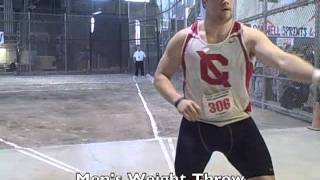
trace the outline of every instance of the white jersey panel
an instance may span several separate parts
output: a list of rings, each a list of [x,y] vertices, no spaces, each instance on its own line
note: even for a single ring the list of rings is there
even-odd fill
[[[208,44],[199,38],[196,31],[193,33],[191,38],[186,42],[184,54],[185,74],[185,84],[184,89],[185,97],[194,101],[202,108],[201,116],[201,121],[221,126],[235,122],[249,117],[250,105],[248,90],[248,85],[251,77],[253,65],[251,60],[247,56],[245,47],[242,42],[242,36],[241,26],[237,21],[233,31],[225,41],[217,44]]]

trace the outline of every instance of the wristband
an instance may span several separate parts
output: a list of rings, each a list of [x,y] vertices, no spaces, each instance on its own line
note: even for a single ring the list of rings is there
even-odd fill
[[[314,69],[312,76],[312,83],[315,84],[319,84],[320,82],[320,70],[318,69]]]
[[[186,98],[182,96],[183,97],[178,98],[174,103],[174,106],[177,108],[180,102],[184,99]]]

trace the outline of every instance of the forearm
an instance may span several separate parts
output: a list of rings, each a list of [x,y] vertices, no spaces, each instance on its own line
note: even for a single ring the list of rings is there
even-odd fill
[[[154,81],[154,85],[155,87],[158,91],[169,103],[174,104],[176,100],[180,98],[182,95],[178,93],[178,92],[174,86],[173,85],[169,78],[162,74],[158,74],[160,75],[156,75]]]
[[[298,57],[294,55],[288,54],[287,57],[280,61],[279,66],[279,70],[286,74],[290,78],[294,80],[303,82],[307,82],[311,83],[314,71],[315,68],[309,63]]]

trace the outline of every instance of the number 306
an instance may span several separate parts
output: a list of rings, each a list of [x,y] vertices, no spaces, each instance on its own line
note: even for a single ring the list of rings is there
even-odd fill
[[[229,98],[228,98],[214,102],[212,102],[208,103],[209,109],[210,107],[210,112],[212,113],[221,112],[225,110],[228,110],[230,107],[230,103]]]

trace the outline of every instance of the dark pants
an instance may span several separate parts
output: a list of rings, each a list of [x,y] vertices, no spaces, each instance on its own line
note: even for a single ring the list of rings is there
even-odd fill
[[[251,118],[250,118],[222,127],[218,127],[213,125],[200,122],[190,122],[185,119],[182,120],[178,139],[175,163],[175,168],[176,174],[179,178],[182,174],[186,176],[188,180],[195,179],[192,173],[203,173],[204,170],[213,152],[218,151],[222,152],[233,166],[246,178],[250,178],[260,176],[273,176],[274,174],[272,162],[268,149],[259,131],[254,122]]]
[[[137,61],[135,62],[135,66],[136,72],[135,70],[135,75],[138,76],[138,71],[140,68],[141,75],[144,76],[144,65],[143,61]]]

